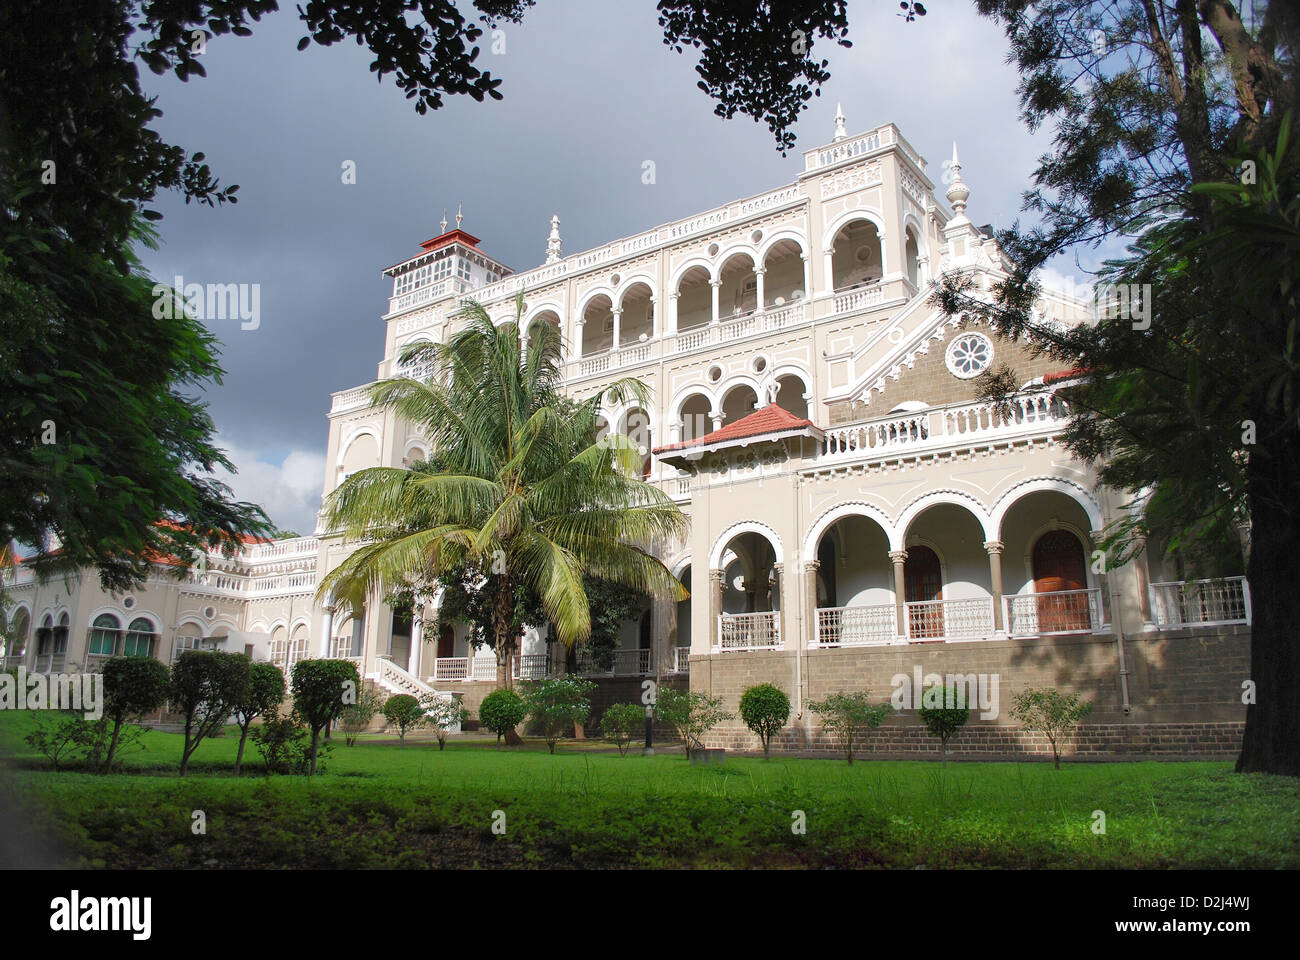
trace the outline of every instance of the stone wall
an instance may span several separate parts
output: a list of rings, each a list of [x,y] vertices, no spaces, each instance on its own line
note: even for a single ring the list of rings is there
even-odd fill
[[[1109,635],[961,643],[918,644],[806,651],[799,666],[792,651],[717,654],[691,658],[691,687],[723,696],[727,709],[737,714],[740,695],[748,686],[769,681],[793,695],[801,665],[804,710],[774,739],[773,750],[827,752],[837,749],[805,704],[835,692],[867,691],[876,702],[890,701],[894,675],[981,674],[997,678],[997,715],[984,720],[974,708],[967,726],[950,744],[950,756],[970,758],[1051,757],[1050,745],[1041,734],[1026,734],[1010,716],[1014,695],[1027,689],[1049,686],[1094,702],[1094,711],[1063,747],[1062,755],[1089,759],[1194,758],[1232,759],[1239,750],[1245,715],[1241,685],[1249,676],[1249,629],[1242,627],[1137,634],[1125,637],[1129,710],[1124,712],[1116,639]],[[881,757],[939,757],[939,743],[928,735],[912,709],[891,714],[867,739],[858,754]],[[761,750],[759,741],[738,719],[716,729],[707,743],[736,750]]]

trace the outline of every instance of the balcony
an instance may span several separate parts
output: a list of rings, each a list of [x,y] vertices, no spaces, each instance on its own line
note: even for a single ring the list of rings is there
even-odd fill
[[[673,659],[671,672],[674,674],[689,674],[690,646],[673,648]]]
[[[651,653],[650,649],[635,649],[631,650],[615,650],[612,654],[612,659],[608,667],[603,669],[595,664],[589,652],[581,651],[577,658],[577,672],[584,676],[642,676],[650,674]]]
[[[947,642],[991,639],[994,635],[994,607],[992,597],[982,598],[912,602],[904,604],[909,640],[913,642]]]
[[[1096,588],[1005,596],[1007,634],[1012,637],[1044,636],[1093,633],[1101,631],[1104,627],[1100,590]]]
[[[973,402],[940,406],[914,413],[898,414],[827,429],[823,443],[823,457],[843,460],[929,451],[975,442],[1008,439],[1029,435],[1052,433],[1064,427],[1070,416],[1068,405],[1051,392],[1019,394],[1003,406],[986,402]]]
[[[428,679],[438,682],[467,681],[496,681],[497,665],[495,659],[480,657],[435,658],[433,675]]]
[[[714,652],[744,651],[781,649],[780,616],[776,610],[736,614],[723,614],[719,616],[718,634],[719,642]]]
[[[897,612],[894,604],[879,605],[818,608],[814,645],[821,648],[847,646],[881,645],[894,643],[897,638]]]
[[[1152,619],[1159,628],[1174,628],[1188,626],[1249,625],[1252,618],[1249,585],[1244,577],[1150,583],[1149,591]]]

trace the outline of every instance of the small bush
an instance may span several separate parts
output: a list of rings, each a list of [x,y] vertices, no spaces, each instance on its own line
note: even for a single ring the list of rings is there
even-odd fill
[[[313,773],[313,762],[309,729],[295,717],[269,717],[250,734],[266,764],[268,773],[307,775]],[[332,752],[332,746],[329,742],[318,745],[315,759],[315,772],[325,772],[325,758]]]
[[[947,742],[960,732],[969,719],[969,708],[966,703],[965,691],[960,685],[946,686],[935,684],[925,690],[922,696],[923,705],[917,712],[929,734],[941,740],[941,761],[946,765]]]
[[[404,743],[404,739],[407,732],[420,726],[426,721],[425,711],[416,697],[409,694],[397,694],[390,697],[385,703],[383,709],[383,714],[390,724],[397,727],[399,734],[399,741]]]
[[[426,712],[427,722],[433,726],[440,750],[444,749],[449,734],[453,728],[466,722],[470,714],[463,705],[459,695],[454,695],[450,698],[428,695],[422,701],[422,706]]]
[[[684,744],[688,760],[693,749],[703,749],[702,737],[717,724],[727,720],[734,719],[734,715],[722,709],[722,699],[696,690],[665,689],[660,691],[655,713],[665,722],[673,727]]]
[[[479,716],[482,725],[496,734],[498,746],[507,732],[513,729],[524,720],[528,711],[527,706],[522,698],[512,690],[499,689],[488,694],[480,705]]]
[[[1081,703],[1077,694],[1065,695],[1053,688],[1027,690],[1015,697],[1011,716],[1021,722],[1027,731],[1041,731],[1047,738],[1052,748],[1055,768],[1060,770],[1060,757],[1059,742],[1075,725],[1091,713],[1094,705],[1089,700]]]
[[[565,675],[531,682],[526,686],[525,701],[529,716],[536,725],[552,754],[559,739],[574,732],[574,724],[585,722],[590,712],[589,694],[596,688],[596,683],[574,675]]]
[[[872,704],[865,692],[850,693],[838,692],[820,700],[812,700],[808,702],[809,709],[820,717],[823,731],[839,744],[849,765],[853,762],[854,747],[873,729],[879,726],[891,708],[889,704]]]
[[[345,706],[339,715],[338,724],[344,736],[346,746],[351,747],[355,745],[360,734],[369,727],[374,717],[381,712],[383,705],[383,695],[373,687],[366,687],[358,691],[355,703]]]
[[[635,703],[616,703],[607,708],[600,722],[601,733],[604,739],[617,745],[621,756],[625,756],[632,740],[644,729],[646,714],[645,708]]]
[[[772,736],[780,730],[788,721],[790,710],[790,702],[788,697],[782,690],[771,684],[766,683],[747,688],[743,693],[740,702],[740,714],[742,719],[749,728],[760,737],[766,759],[770,759],[770,743]]]

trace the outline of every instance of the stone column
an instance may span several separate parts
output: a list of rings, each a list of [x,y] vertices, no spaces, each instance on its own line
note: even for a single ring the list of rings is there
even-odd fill
[[[412,610],[412,622],[407,669],[412,675],[420,677],[423,625],[422,612],[418,607]]]
[[[760,267],[755,269],[756,283],[756,313],[761,315],[764,311],[765,297],[765,268]]]
[[[1147,551],[1147,541],[1145,537],[1135,538],[1135,544],[1139,551],[1132,562],[1137,583],[1139,606],[1144,632],[1150,632],[1157,629],[1153,618],[1150,601],[1150,575]]]
[[[653,340],[659,337],[661,332],[662,326],[660,314],[660,298],[653,296],[650,299],[650,305],[651,329],[649,339]]]
[[[1000,541],[985,541],[983,546],[988,555],[989,560],[993,605],[993,621],[995,634],[999,636],[1005,636],[1007,626],[1004,622],[1004,610],[1001,556],[1005,545]]]
[[[664,323],[664,335],[676,335],[678,328],[678,308],[679,294],[675,292],[669,295],[667,313]]]
[[[710,581],[709,602],[710,623],[709,627],[710,647],[710,653],[720,647],[721,639],[719,631],[719,620],[722,610],[723,580],[724,571],[720,569],[710,569],[709,574]]]
[[[317,645],[319,658],[328,658],[330,654],[329,648],[332,630],[332,624],[334,608],[326,605],[321,614],[320,625],[321,635]]]
[[[907,555],[907,550],[896,550],[889,553],[889,557],[893,565],[895,598],[897,626],[897,642],[903,643],[907,642],[908,638],[905,598],[906,589],[904,571],[904,566]]]
[[[801,254],[801,259],[803,263],[804,281],[804,293],[805,299],[811,300],[812,296],[812,285],[811,258],[806,254]]]
[[[780,601],[775,619],[778,625],[778,638],[782,649],[798,649],[799,644],[792,644],[787,631],[789,620],[786,614],[787,605],[784,593],[785,583],[783,575],[783,563],[774,563],[772,569],[776,579],[775,590],[775,595]]]
[[[819,624],[817,610],[817,584],[820,565],[819,561],[813,560],[805,563],[804,567],[807,598],[806,606],[810,626],[808,634],[812,641],[808,646],[817,646],[820,639],[819,634]]]
[[[720,430],[722,426],[723,414],[719,411],[710,411],[709,415],[712,422],[712,429],[715,431]],[[692,439],[699,439],[698,437]]]
[[[834,247],[824,250],[824,273],[825,293],[829,294],[834,292],[833,261]]]
[[[574,360],[581,360],[583,353],[583,330],[585,323],[585,319],[579,318],[575,320],[574,343]]]
[[[613,320],[612,349],[617,351],[620,347],[621,333],[621,323],[622,309],[616,309],[612,311]]]
[[[1110,579],[1110,567],[1108,558],[1103,557],[1102,572],[1099,576],[1100,593],[1098,614],[1101,622],[1099,626],[1107,623],[1108,619],[1116,615],[1123,618],[1123,610],[1116,610],[1112,600],[1112,591]],[[1105,535],[1103,530],[1090,530],[1089,535],[1089,543],[1093,547],[1103,539]],[[1093,559],[1090,555],[1084,558],[1086,563],[1091,564]]]
[[[721,280],[710,280],[711,290],[711,323],[715,325],[720,322],[720,294]]]

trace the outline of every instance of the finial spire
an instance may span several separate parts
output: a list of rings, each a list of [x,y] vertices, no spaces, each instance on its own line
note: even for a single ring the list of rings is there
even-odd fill
[[[547,251],[546,264],[557,262],[562,258],[561,246],[562,242],[559,231],[560,220],[557,214],[552,217],[550,222],[551,228],[547,243]]]
[[[949,165],[952,179],[945,195],[953,209],[956,218],[961,219],[965,217],[965,211],[970,192],[961,177],[962,166],[959,160],[956,141],[954,139],[952,159]]]
[[[441,227],[441,233],[447,233],[447,226],[446,209],[444,208],[442,217],[440,225]]]
[[[458,211],[456,217],[456,225],[458,230],[460,230],[463,219],[462,204],[458,201]]]
[[[834,141],[839,141],[847,138],[847,133],[845,124],[846,119],[843,113],[841,104],[837,101],[837,110],[835,118],[835,128]]]

